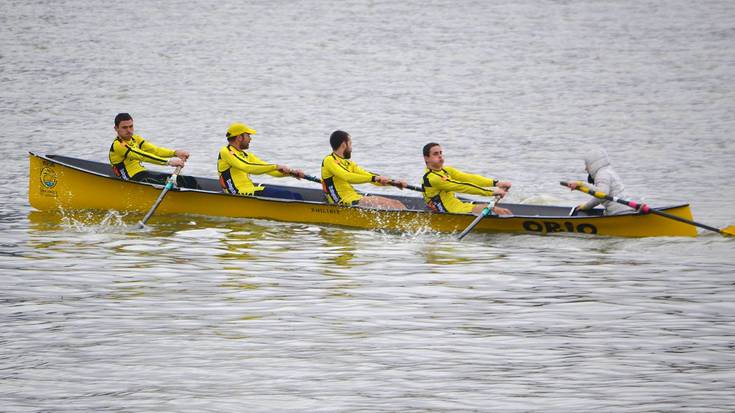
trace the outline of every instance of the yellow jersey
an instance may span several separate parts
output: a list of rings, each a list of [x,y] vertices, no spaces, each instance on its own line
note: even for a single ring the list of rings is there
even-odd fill
[[[322,163],[321,170],[322,185],[328,202],[334,204],[353,205],[363,197],[354,190],[351,184],[375,183],[375,178],[379,175],[364,170],[352,161],[332,153],[325,157]]]
[[[124,141],[118,136],[113,142],[110,148],[109,155],[109,160],[116,175],[125,180],[129,180],[138,173],[145,170],[141,162],[147,162],[160,165],[166,165],[169,158],[173,157],[176,152],[172,149],[158,147],[147,141],[138,135],[133,135],[130,140]]]
[[[269,164],[260,159],[252,153],[247,153],[228,144],[220,149],[217,164],[220,184],[225,192],[232,194],[247,195],[254,195],[257,191],[261,191],[265,188],[259,185],[257,186],[251,181],[250,174],[260,175],[261,174],[266,174],[277,177],[287,176],[277,170],[277,164]]]
[[[435,212],[468,213],[472,212],[473,204],[457,199],[454,193],[457,192],[485,196],[492,196],[494,192],[486,187],[492,187],[496,185],[498,181],[494,179],[484,177],[480,175],[466,173],[451,167],[446,166],[440,170],[432,170],[427,168],[423,177],[423,196],[427,206]]]

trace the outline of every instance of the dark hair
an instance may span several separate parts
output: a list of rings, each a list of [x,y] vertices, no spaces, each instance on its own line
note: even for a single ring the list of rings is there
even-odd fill
[[[426,157],[430,156],[431,149],[436,146],[439,146],[439,144],[434,142],[433,142],[426,144],[423,148],[423,155]]]
[[[118,113],[114,119],[115,127],[118,127],[121,122],[124,121],[133,120],[131,115],[128,113]]]
[[[350,136],[347,132],[340,130],[335,130],[330,136],[330,144],[333,150],[337,150],[341,144],[347,140]]]

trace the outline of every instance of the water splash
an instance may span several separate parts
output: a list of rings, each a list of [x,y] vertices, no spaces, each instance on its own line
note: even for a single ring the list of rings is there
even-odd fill
[[[87,233],[114,233],[124,231],[130,229],[130,224],[126,222],[128,214],[112,210],[106,212],[92,211],[67,211],[61,208],[59,209],[60,219],[60,225],[63,229],[74,232]]]

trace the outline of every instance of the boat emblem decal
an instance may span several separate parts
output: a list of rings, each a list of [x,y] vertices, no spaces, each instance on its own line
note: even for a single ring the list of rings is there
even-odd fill
[[[45,167],[41,170],[40,177],[41,183],[43,187],[49,189],[54,188],[57,184],[57,175],[55,171],[50,167]]]

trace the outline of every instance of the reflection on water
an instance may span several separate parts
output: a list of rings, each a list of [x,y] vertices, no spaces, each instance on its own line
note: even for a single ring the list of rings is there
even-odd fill
[[[451,264],[451,265],[471,262],[472,257],[464,257],[458,253],[458,248],[450,246],[444,245],[439,246],[430,244],[426,244],[422,246],[421,252],[424,256],[427,264],[444,265]]]
[[[326,249],[330,252],[322,257],[328,269],[331,265],[348,269],[352,267],[351,263],[355,256],[356,241],[355,236],[352,231],[344,229],[324,228],[320,228],[318,232],[320,237],[324,241]],[[339,276],[339,273],[327,270],[324,275]]]

